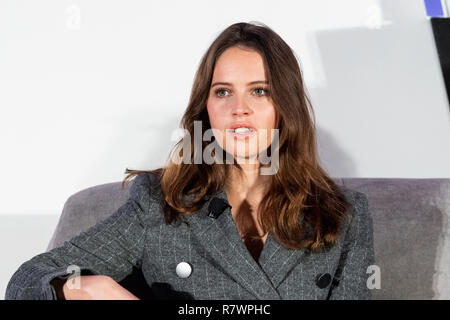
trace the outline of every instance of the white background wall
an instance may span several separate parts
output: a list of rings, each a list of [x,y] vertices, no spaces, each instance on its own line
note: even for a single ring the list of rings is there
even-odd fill
[[[261,21],[272,28],[293,48],[300,60],[316,114],[321,163],[334,177],[353,177],[450,178],[450,112],[431,29],[422,0],[355,0],[235,1],[203,1],[21,0],[0,0],[0,166],[4,168],[0,188],[0,218],[8,222],[2,224],[3,238],[0,251],[10,259],[0,267],[0,292],[4,290],[11,274],[22,262],[45,249],[66,199],[75,192],[94,185],[123,180],[125,168],[152,169],[163,164],[172,145],[171,134],[177,127],[187,104],[194,75],[201,57],[214,38],[225,28],[235,22]],[[11,236],[19,242],[6,241]]]

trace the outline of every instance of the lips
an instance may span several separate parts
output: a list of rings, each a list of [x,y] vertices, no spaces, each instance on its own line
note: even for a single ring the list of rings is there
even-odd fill
[[[235,139],[240,140],[247,140],[256,136],[256,128],[251,124],[247,122],[236,122],[231,124],[229,128],[228,127],[226,131]],[[234,129],[241,128],[245,128],[243,127],[248,128],[252,130],[244,133],[240,133],[234,132],[233,133]]]
[[[235,122],[237,123],[233,123],[229,128],[229,129],[233,130],[237,128],[243,127],[247,128],[252,129],[255,131],[256,130],[254,126],[252,124],[245,122]]]

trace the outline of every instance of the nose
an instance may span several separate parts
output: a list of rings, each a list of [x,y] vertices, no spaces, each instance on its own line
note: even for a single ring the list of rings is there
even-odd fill
[[[232,108],[232,115],[234,116],[247,115],[251,113],[251,109],[249,105],[248,106],[248,102],[245,97],[237,95]]]

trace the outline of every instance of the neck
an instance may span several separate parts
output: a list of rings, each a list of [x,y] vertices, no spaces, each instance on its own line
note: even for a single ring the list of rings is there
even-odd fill
[[[236,198],[236,197],[241,199],[252,198],[252,197],[257,198],[261,196],[271,176],[265,175],[260,175],[259,170],[261,165],[257,164],[240,164],[242,171],[241,173],[238,169],[233,166],[230,166],[229,174],[225,184],[225,188],[228,194]]]

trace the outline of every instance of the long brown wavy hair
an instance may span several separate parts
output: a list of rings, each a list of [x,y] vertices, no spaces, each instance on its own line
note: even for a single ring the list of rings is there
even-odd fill
[[[267,190],[258,207],[259,221],[264,233],[271,232],[278,242],[288,248],[315,251],[321,248],[328,248],[336,243],[343,220],[350,208],[341,189],[319,165],[316,144],[314,113],[304,85],[302,74],[295,54],[279,35],[261,22],[240,22],[227,27],[212,43],[203,57],[196,73],[188,105],[181,121],[181,127],[194,137],[194,121],[201,121],[202,132],[211,127],[206,107],[215,64],[220,55],[227,49],[235,46],[256,50],[263,58],[269,89],[277,114],[277,127],[279,131],[279,169],[272,177]],[[166,224],[176,221],[180,215],[193,214],[203,206],[208,196],[217,192],[224,186],[230,164],[217,163],[209,164],[204,163],[198,164],[194,163],[194,141],[191,140],[190,163],[177,164],[170,161],[174,149],[179,151],[184,139],[180,139],[175,145],[165,165],[155,170],[131,170],[126,167],[126,176],[122,183],[122,188],[126,181],[143,172],[151,172],[159,178],[161,201]],[[194,195],[188,202],[185,195]],[[205,148],[208,142],[204,140],[201,145]],[[236,168],[241,169],[237,163]]]

